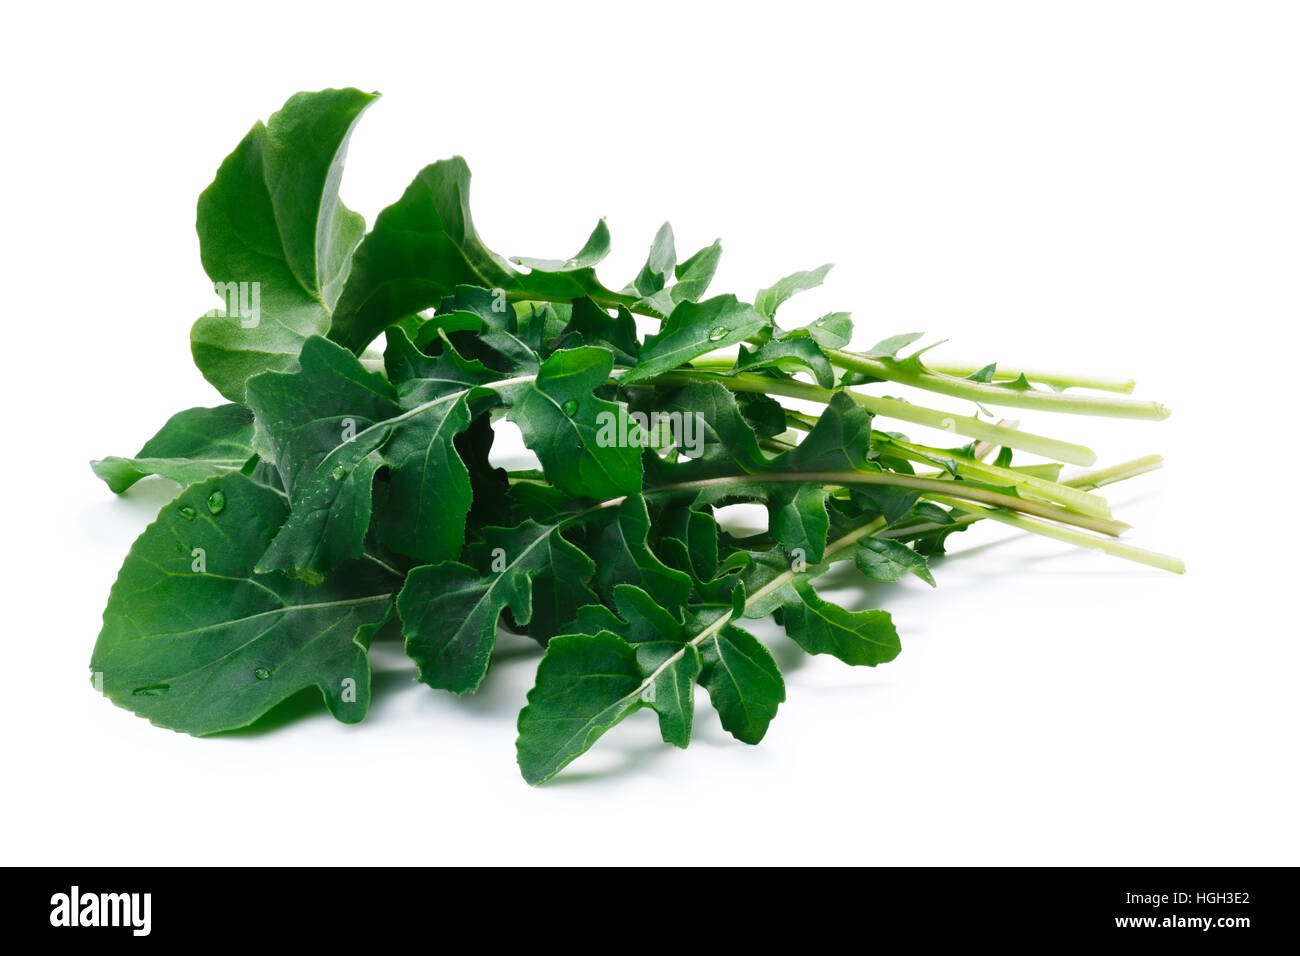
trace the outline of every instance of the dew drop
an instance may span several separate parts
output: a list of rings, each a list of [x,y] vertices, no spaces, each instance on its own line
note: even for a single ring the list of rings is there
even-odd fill
[[[259,680],[264,680],[270,678],[271,674],[270,670],[264,667],[257,667],[254,672],[254,676]]]
[[[210,512],[214,515],[220,514],[225,507],[226,499],[223,491],[216,489],[208,497],[207,502],[207,506]]]
[[[565,415],[572,416],[577,412],[579,404],[577,398],[571,398],[563,403],[561,407]]]
[[[167,693],[170,688],[168,684],[160,683],[136,688],[131,692],[135,696],[161,696]]]
[[[719,326],[714,328],[709,332],[708,339],[709,341],[714,342],[719,341],[727,336],[730,330],[727,327]]]
[[[182,505],[177,508],[179,513],[184,519],[191,520],[196,517],[196,512],[193,507],[186,505]]]
[[[346,469],[342,464],[338,464],[332,469],[331,473],[332,479],[342,481],[346,474]]]

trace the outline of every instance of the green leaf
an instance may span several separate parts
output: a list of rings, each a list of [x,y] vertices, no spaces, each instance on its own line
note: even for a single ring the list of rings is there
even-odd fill
[[[605,509],[607,522],[589,549],[597,568],[596,579],[603,594],[612,595],[615,586],[624,582],[638,582],[661,606],[679,610],[690,597],[691,583],[689,576],[664,564],[649,547],[650,520],[644,499],[639,495],[630,495],[615,509]]]
[[[701,676],[702,660],[695,643],[686,642],[683,624],[661,609],[647,592],[626,584],[617,586],[616,601],[621,618],[602,605],[584,606],[573,623],[574,631],[551,639],[518,722],[518,761],[525,780],[534,785],[545,781],[590,747],[600,735],[633,711],[647,705],[657,711],[662,739],[678,747],[688,746],[693,722],[693,684]]]
[[[632,284],[632,288],[642,297],[650,296],[665,288],[668,277],[676,263],[676,255],[673,231],[669,223],[665,222],[658,231],[654,239],[645,264]]]
[[[896,359],[899,351],[908,345],[923,337],[923,332],[901,334],[887,338],[879,342],[863,354],[869,358],[884,359]]]
[[[799,292],[811,289],[821,285],[826,275],[833,268],[832,264],[826,264],[814,270],[797,272],[785,277],[772,286],[759,291],[755,298],[755,309],[768,319],[772,319],[780,305]]]
[[[259,121],[221,166],[212,185],[199,198],[197,223],[203,267],[214,283],[226,284],[227,304],[241,303],[240,314],[210,314],[196,321],[191,334],[193,357],[202,374],[227,398],[242,403],[247,379],[261,371],[292,369],[306,337],[325,332],[349,269],[351,254],[364,233],[364,220],[339,202],[338,189],[349,138],[356,120],[377,96],[350,89],[295,94],[264,126]]]
[[[610,248],[610,236],[606,222],[602,217],[581,250],[574,256],[566,260],[550,260],[521,257],[514,257],[512,261],[531,270],[552,273],[572,272],[590,269],[596,265],[608,255]]]
[[[620,380],[625,384],[642,381],[671,370],[710,351],[739,343],[768,326],[771,322],[748,305],[740,302],[733,295],[723,295],[698,303],[684,302],[676,306],[660,333],[646,337],[637,365]]]
[[[798,552],[811,563],[821,561],[827,540],[829,521],[826,506],[827,490],[819,484],[811,482],[802,484],[789,484],[773,487],[767,497],[771,533],[792,554]]]
[[[558,523],[545,525],[529,520],[512,529],[486,528],[484,550],[486,573],[453,561],[412,569],[398,598],[407,652],[418,667],[420,679],[431,686],[462,693],[477,689],[487,669],[501,613],[508,608],[517,624],[526,626],[534,616],[533,587],[535,575],[548,578],[547,592],[555,606],[548,610],[553,620],[570,620],[580,606],[597,602],[596,596],[584,583],[594,571],[593,561],[561,536]]]
[[[790,637],[810,654],[829,653],[848,664],[872,666],[892,660],[898,655],[901,645],[889,614],[882,610],[849,611],[820,597],[805,576],[795,575],[793,586],[800,599],[782,606],[782,623]]]
[[[460,285],[480,286],[489,289],[509,287],[514,273],[508,262],[484,246],[474,226],[469,207],[470,172],[463,158],[454,157],[424,167],[397,201],[383,210],[353,257],[352,271],[337,304],[329,330],[330,338],[357,354],[392,322],[438,304]]]
[[[788,334],[795,335],[806,332],[821,348],[843,348],[849,344],[852,334],[852,324],[849,312],[834,312],[823,316],[808,325]]]
[[[720,239],[703,248],[686,260],[678,264],[674,271],[676,281],[669,291],[673,304],[689,301],[697,302],[702,298],[714,276],[720,259],[722,249]]]
[[[647,307],[660,316],[668,316],[680,302],[698,302],[704,295],[716,271],[722,251],[720,241],[714,243],[700,250],[686,260],[677,264],[673,270],[676,282],[639,300],[637,305]]]
[[[178,412],[131,458],[109,457],[91,462],[91,467],[115,494],[121,494],[146,475],[159,475],[185,486],[212,476],[241,470],[254,454],[252,445],[253,421],[251,413],[239,405],[230,404],[213,408],[197,407]]]
[[[700,683],[705,687],[725,729],[742,742],[756,744],[762,739],[781,702],[785,701],[785,686],[779,668],[768,649],[749,633],[729,623],[709,636],[699,647],[702,660]]]
[[[609,237],[603,219],[578,255],[566,261],[519,260],[533,264],[532,272],[522,273],[483,243],[474,226],[469,206],[470,172],[463,158],[454,157],[423,168],[398,201],[382,211],[355,254],[352,271],[334,314],[329,336],[357,354],[389,325],[424,309],[436,306],[460,285],[476,286],[491,291],[500,298],[554,300],[594,295],[604,304],[632,306],[636,297],[613,293],[598,283],[592,267],[608,251]]]
[[[385,617],[397,579],[375,562],[364,560],[345,565],[315,588],[282,574],[254,575],[253,567],[289,510],[280,494],[237,473],[192,485],[164,509],[134,544],[112,589],[91,663],[110,699],[161,726],[200,735],[246,726],[278,703],[307,687],[318,687],[335,718],[352,723],[364,717],[370,697],[368,638]]]
[[[414,389],[401,401],[392,385],[380,375],[368,371],[345,349],[317,335],[304,346],[300,369],[292,373],[267,372],[249,383],[249,401],[287,483],[293,512],[258,565],[259,570],[290,570],[317,575],[360,553],[372,514],[372,485],[377,470],[386,464],[391,471],[387,510],[377,523],[382,541],[390,548],[421,561],[436,562],[460,557],[471,500],[469,474],[452,443],[470,423],[467,389],[412,404],[424,395],[441,389]]]
[[[584,347],[556,352],[543,363],[535,380],[513,392],[509,418],[520,427],[526,444],[539,457],[547,478],[559,489],[573,496],[600,499],[633,493],[640,489],[642,468],[640,448],[617,442],[621,405],[596,397],[592,392],[606,383],[613,366],[613,356],[607,349]]]
[[[665,641],[639,643],[635,648],[638,667],[649,686],[642,693],[642,699],[654,709],[658,716],[661,735],[664,742],[683,749],[689,745],[693,726],[694,704],[694,685],[702,670],[702,659],[696,647]]]
[[[619,307],[614,317],[586,297],[573,301],[570,320],[563,330],[561,342],[558,347],[571,348],[578,344],[608,348],[615,355],[615,365],[628,366],[635,365],[640,348],[634,318],[625,307]]]
[[[399,396],[408,403],[419,404],[479,385],[484,385],[500,378],[500,373],[486,366],[481,360],[462,357],[445,333],[440,332],[435,340],[441,346],[437,355],[429,355],[417,348],[403,329],[395,326],[386,330],[385,369],[389,381],[396,389]],[[471,317],[468,313],[456,313],[457,316]],[[479,327],[482,320],[472,316]]]
[[[821,388],[833,388],[835,381],[835,374],[830,362],[816,341],[808,337],[773,339],[755,350],[747,351],[743,347],[732,372],[736,373],[768,368],[777,368],[784,371],[803,370],[811,373]]]
[[[551,641],[539,666],[535,684],[518,719],[517,760],[526,782],[535,785],[545,782],[589,748],[608,729],[645,703],[641,696],[642,675],[633,646],[607,631],[591,635],[560,635]]]
[[[863,574],[874,580],[889,582],[897,581],[906,573],[912,573],[934,587],[936,583],[930,571],[926,558],[900,542],[888,538],[868,537],[861,540],[855,558],[856,565]]]

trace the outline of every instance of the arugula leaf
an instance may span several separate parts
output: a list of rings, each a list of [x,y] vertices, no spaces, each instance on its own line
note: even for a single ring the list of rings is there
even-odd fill
[[[792,585],[801,601],[785,603],[782,608],[782,623],[790,637],[810,654],[830,653],[848,664],[872,666],[895,659],[902,647],[889,614],[883,610],[851,611],[821,599],[807,579],[796,576]]]
[[[254,455],[252,415],[242,406],[231,404],[213,408],[197,407],[178,412],[132,458],[110,457],[90,462],[92,469],[116,495],[123,493],[138,480],[149,475],[159,475],[185,486],[210,477],[242,469]]]
[[[660,317],[668,316],[680,302],[698,302],[704,295],[715,274],[722,252],[720,241],[716,241],[676,265],[672,270],[676,281],[637,301],[636,305]]]
[[[659,333],[647,337],[642,347],[637,365],[620,380],[625,384],[642,381],[671,370],[708,352],[741,342],[768,326],[770,321],[750,306],[740,302],[732,295],[722,295],[700,303],[684,302],[677,305]]]
[[[567,261],[521,260],[534,266],[529,273],[520,273],[511,263],[485,245],[475,229],[469,207],[470,170],[462,158],[456,157],[429,165],[419,173],[397,202],[383,210],[353,257],[352,272],[340,298],[329,332],[331,339],[358,353],[388,326],[405,317],[438,304],[462,285],[481,287],[503,303],[507,299],[562,299],[594,294],[604,302],[632,306],[636,298],[610,292],[597,281],[592,266],[608,252],[609,236],[603,219],[578,255]]]
[[[634,647],[606,630],[593,635],[560,635],[552,640],[538,669],[536,682],[518,719],[517,759],[523,776],[531,784],[543,783],[588,749],[608,729],[644,704],[641,672]]]
[[[191,335],[193,357],[202,374],[229,400],[243,402],[246,380],[261,371],[292,369],[306,337],[325,333],[351,263],[351,254],[364,234],[364,220],[338,201],[338,187],[351,131],[360,115],[377,95],[346,89],[296,94],[264,125],[258,122],[220,168],[212,185],[199,197],[197,226],[204,269],[214,283],[231,285],[227,301],[258,302],[246,315],[207,315],[195,322]]]
[[[649,547],[650,521],[644,498],[638,495],[630,495],[615,509],[609,509],[612,518],[589,548],[597,567],[597,577],[602,593],[610,595],[621,582],[636,581],[664,608],[679,609],[688,602],[692,583],[688,575],[664,564]]]
[[[687,747],[693,730],[695,684],[704,686],[724,728],[743,742],[759,741],[785,698],[784,680],[769,649],[739,625],[772,615],[801,650],[871,667],[896,657],[901,642],[884,609],[850,610],[825,599],[814,583],[836,563],[851,560],[867,579],[889,583],[911,573],[934,585],[926,557],[943,552],[950,535],[983,518],[1177,572],[1182,562],[1109,540],[1125,529],[1094,489],[1159,466],[1154,456],[1060,482],[1059,465],[1011,465],[1012,448],[1088,465],[1091,449],[852,388],[891,381],[978,403],[1125,417],[1164,418],[1169,410],[1152,402],[1059,394],[1074,385],[1129,392],[1132,380],[952,364],[927,368],[921,349],[899,358],[920,333],[889,337],[864,353],[849,352],[850,314],[833,311],[797,329],[778,328],[773,317],[790,296],[821,284],[831,266],[790,274],[745,303],[728,293],[704,299],[722,254],[717,241],[679,262],[672,227],[664,222],[631,284],[615,293],[595,273],[611,249],[604,219],[569,259],[503,258],[484,243],[470,216],[468,166],[458,156],[426,166],[364,236],[362,219],[339,203],[338,188],[351,128],[375,96],[348,89],[299,94],[241,141],[198,202],[202,263],[233,314],[200,318],[190,335],[196,365],[233,404],[175,414],[135,457],[92,461],[93,470],[117,493],[149,473],[186,486],[135,543],[113,588],[92,663],[109,698],[162,725],[201,735],[246,725],[291,694],[315,686],[339,720],[360,720],[370,701],[369,643],[399,631],[422,682],[463,694],[482,685],[503,623],[546,647],[517,727],[519,767],[530,784],[547,780],[631,712],[652,707],[665,743]],[[946,450],[873,429],[872,412],[958,432],[972,443]],[[541,466],[505,470],[493,460],[494,423],[514,422]],[[721,525],[714,509],[741,501],[766,508],[767,527],[741,533]],[[637,316],[663,323],[642,340]],[[736,345],[735,361],[715,353]]]
[[[108,698],[163,727],[200,735],[247,726],[276,704],[307,687],[317,686],[335,718],[350,723],[363,719],[371,696],[367,641],[387,613],[397,580],[381,564],[364,559],[344,566],[315,588],[281,574],[254,574],[253,568],[289,510],[281,495],[239,474],[229,474],[194,484],[168,505],[133,545],[113,587],[91,663]]]
[[[736,626],[729,624],[712,633],[700,646],[702,665],[699,682],[705,687],[725,729],[742,742],[756,744],[762,739],[781,702],[785,701],[785,685],[778,666],[767,648],[749,633]]]
[[[849,344],[852,334],[852,324],[850,314],[846,312],[835,312],[827,314],[800,328],[780,333],[775,336],[778,340],[798,339],[806,337],[810,338],[819,346],[824,349],[843,348]]]
[[[650,296],[665,288],[668,275],[672,272],[676,263],[676,255],[673,231],[670,224],[665,222],[655,236],[646,262],[632,284],[632,288],[642,297]]]
[[[743,346],[732,372],[736,373],[768,368],[777,368],[787,372],[791,368],[808,371],[822,388],[832,388],[835,381],[835,374],[830,362],[818,343],[809,337],[774,339],[751,351],[745,350]]]
[[[559,522],[545,525],[529,520],[512,529],[488,528],[484,530],[483,562],[486,572],[452,561],[412,569],[398,598],[398,610],[403,623],[407,653],[418,666],[420,681],[458,693],[476,690],[485,675],[502,612],[509,609],[515,622],[523,627],[533,618],[534,577],[541,579],[551,603],[548,620],[569,620],[580,606],[598,601],[597,596],[583,583],[595,570],[593,561],[562,536]]]
[[[772,286],[759,291],[755,298],[755,309],[768,319],[772,319],[779,307],[796,293],[820,286],[833,266],[832,264],[825,264],[813,270],[797,272],[785,277]]]
[[[597,397],[592,393],[607,381],[613,366],[613,355],[606,349],[582,347],[555,352],[543,363],[535,379],[512,393],[509,418],[521,428],[526,445],[536,453],[548,478],[555,487],[575,497],[605,498],[632,493],[640,489],[642,468],[639,449],[610,439],[618,434],[617,422],[624,413],[620,405]]]
[[[889,582],[897,581],[906,573],[913,573],[934,588],[935,582],[925,557],[900,542],[883,538],[864,538],[859,544],[859,549],[855,556],[856,565],[863,574],[874,580]]]
[[[259,570],[290,570],[318,575],[360,554],[371,517],[373,480],[380,466],[390,466],[389,514],[380,521],[380,534],[388,547],[422,561],[437,561],[458,557],[463,546],[465,522],[471,504],[469,475],[452,442],[469,424],[468,389],[413,404],[403,402],[387,379],[368,370],[347,350],[317,335],[304,344],[300,369],[292,373],[266,372],[249,382],[249,400],[288,486],[293,512],[258,565]]]

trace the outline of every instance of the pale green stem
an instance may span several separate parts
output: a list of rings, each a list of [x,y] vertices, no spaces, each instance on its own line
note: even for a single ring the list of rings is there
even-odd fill
[[[984,422],[974,417],[957,415],[886,397],[866,395],[846,390],[847,394],[860,406],[876,415],[930,427],[971,438],[987,441],[1076,465],[1087,466],[1096,462],[1096,453],[1086,447]],[[722,375],[682,368],[637,384],[654,385],[681,385],[696,381],[714,381],[733,391],[771,394],[828,404],[837,392],[809,383],[750,374]]]
[[[756,483],[814,483],[845,486],[857,484],[878,485],[906,488],[930,494],[942,494],[1029,514],[1115,536],[1130,528],[1121,522],[1078,514],[1058,506],[1025,498],[1020,498],[973,486],[968,487],[953,481],[898,474],[890,472],[870,473],[851,471],[807,471],[803,472],[742,474],[680,482],[644,489],[642,494],[652,494],[683,490],[698,490]]]
[[[1019,367],[1002,366],[998,364],[993,374],[993,381],[1015,381],[1023,375],[1028,381],[1056,388],[1067,388],[1076,387],[1128,394],[1132,392],[1136,384],[1134,380],[1106,376],[1082,375],[1063,372]],[[940,361],[927,359],[925,365],[931,372],[957,377],[968,377],[986,366],[956,361]],[[718,352],[691,361],[691,366],[707,370],[726,371],[734,367],[736,356]],[[847,354],[861,357],[860,353],[844,350]]]
[[[873,435],[873,442],[887,446],[912,461],[943,467],[946,462],[951,462],[960,476],[981,480],[1014,484],[1026,493],[1063,505],[1084,514],[1106,518],[1111,517],[1111,511],[1105,500],[1100,497],[1060,483],[1046,480],[1014,470],[951,454],[880,435]]]
[[[1081,489],[1097,488],[1161,468],[1164,460],[1160,455],[1154,454],[1118,464],[1114,466],[1084,474],[1065,480],[1062,484]]]
[[[952,499],[942,495],[930,495],[931,499],[961,512],[993,520],[1006,525],[1088,549],[1100,551],[1139,563],[1175,573],[1184,573],[1186,569],[1182,559],[1133,546],[1126,543],[1083,533],[1069,528],[1064,528],[994,508],[987,508]]]
[[[825,352],[837,366],[875,377],[988,405],[1054,411],[1063,413],[1139,419],[1160,420],[1169,416],[1169,410],[1159,403],[1085,395],[1077,396],[1055,392],[1023,391],[925,371],[917,371],[839,349],[829,349]]]
[[[1005,366],[998,364],[993,374],[994,381],[1014,381],[1022,376],[1029,381],[1057,388],[1080,387],[1127,394],[1132,392],[1136,384],[1134,380],[1104,376],[1082,375],[1037,369]],[[979,371],[986,366],[967,362],[931,360],[927,358],[925,366],[935,373],[958,377],[966,377]]]

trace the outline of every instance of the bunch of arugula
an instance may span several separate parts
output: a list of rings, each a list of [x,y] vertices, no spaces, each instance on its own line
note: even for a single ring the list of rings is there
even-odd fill
[[[694,684],[704,685],[725,729],[744,742],[759,742],[786,694],[775,659],[741,624],[772,614],[803,650],[870,667],[896,657],[900,640],[886,611],[849,611],[821,597],[813,583],[833,562],[851,561],[868,580],[895,581],[910,572],[934,585],[927,562],[952,534],[983,518],[1178,572],[1180,561],[1125,545],[1097,487],[1159,466],[1156,456],[1061,482],[1059,463],[1092,464],[1088,448],[857,389],[891,381],[991,406],[1155,419],[1168,414],[1159,404],[1064,391],[1072,385],[1126,393],[1133,383],[982,366],[942,366],[902,352],[918,335],[895,336],[864,352],[849,351],[850,317],[837,312],[790,330],[774,321],[785,300],[820,283],[830,267],[790,275],[745,302],[732,295],[705,296],[722,252],[717,242],[678,262],[671,228],[664,224],[633,282],[615,292],[595,275],[610,242],[603,220],[569,260],[505,259],[483,244],[469,215],[469,169],[459,157],[427,166],[368,231],[337,193],[352,126],[375,97],[349,88],[297,95],[241,141],[197,203],[202,262],[212,280],[240,289],[244,307],[203,316],[191,330],[194,363],[230,404],[179,412],[132,458],[104,458],[92,467],[119,494],[145,475],[164,475],[184,488],[135,542],[112,589],[91,667],[107,696],[158,725],[201,736],[247,725],[291,695],[315,685],[338,720],[360,721],[370,701],[369,644],[380,635],[399,633],[423,683],[464,694],[483,681],[503,622],[546,647],[519,722],[518,764],[529,783],[546,781],[632,710],[653,708],[665,741],[685,748],[691,736]],[[490,463],[494,423],[503,415],[517,425],[540,468],[510,473]],[[971,440],[960,448],[933,448],[872,427],[874,416],[945,429]],[[739,538],[719,525],[715,509],[738,501],[766,507],[768,530]],[[662,425],[676,421],[697,427],[693,449]],[[1015,467],[1013,448],[1058,462]],[[642,338],[635,316],[659,322]]]

